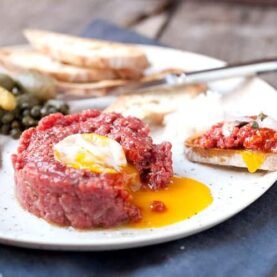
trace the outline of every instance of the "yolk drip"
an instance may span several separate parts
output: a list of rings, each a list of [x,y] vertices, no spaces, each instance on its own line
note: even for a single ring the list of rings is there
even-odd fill
[[[208,207],[213,201],[209,188],[205,185],[193,179],[180,177],[173,177],[171,183],[167,189],[157,191],[143,190],[132,193],[133,197],[133,203],[141,209],[142,213],[142,218],[139,222],[128,224],[129,227],[136,228],[141,228],[160,227],[175,223],[187,219]],[[167,209],[163,212],[155,212],[151,210],[151,204],[154,201],[162,201],[165,205]]]
[[[256,172],[261,166],[264,162],[266,157],[264,153],[259,153],[251,151],[241,151],[240,153],[244,162],[245,163],[247,167],[249,172],[252,173]]]

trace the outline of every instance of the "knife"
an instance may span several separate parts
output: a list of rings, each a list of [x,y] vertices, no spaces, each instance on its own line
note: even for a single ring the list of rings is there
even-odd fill
[[[115,88],[111,91],[114,95],[137,91],[141,91],[149,89],[153,89],[161,87],[167,87],[184,86],[194,84],[205,84],[210,82],[232,78],[237,77],[248,77],[262,74],[277,71],[277,58],[273,58],[267,59],[258,60],[247,62],[242,63],[230,64],[220,67],[195,71],[176,73],[172,74],[172,73],[164,75],[154,80],[143,81],[131,81],[126,84],[119,87]],[[64,98],[61,94],[59,99],[73,100],[91,98],[89,95],[85,96],[75,96],[67,94]]]
[[[166,75],[159,79],[145,82],[140,84],[138,83],[136,88],[135,84],[131,84],[133,88],[141,89],[148,88],[165,85],[170,86],[175,86],[195,84],[200,83],[204,84],[215,81],[238,77],[248,77],[276,71],[277,71],[277,58],[270,59],[265,59],[242,63],[230,64],[225,66],[209,69],[200,70],[196,71],[185,72],[178,74],[170,74]]]

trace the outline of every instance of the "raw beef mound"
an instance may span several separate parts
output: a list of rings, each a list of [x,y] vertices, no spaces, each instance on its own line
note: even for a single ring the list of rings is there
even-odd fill
[[[124,150],[128,163],[132,164],[138,171],[143,186],[153,190],[165,188],[169,183],[173,173],[172,169],[171,144],[167,142],[160,144],[154,144],[150,136],[148,127],[139,119],[132,117],[125,117],[116,113],[102,113],[96,110],[87,110],[82,113],[65,116],[59,113],[50,115],[42,119],[37,127],[29,129],[23,133],[19,143],[17,154],[13,155],[12,159],[15,172],[16,194],[21,205],[30,212],[52,223],[67,226],[83,229],[95,227],[110,227],[140,220],[141,216],[140,209],[132,203],[132,197],[129,192],[126,174],[120,173],[113,174],[105,173],[100,174],[86,170],[69,167],[55,160],[53,146],[67,136],[78,133],[95,133],[109,137],[120,143]]]

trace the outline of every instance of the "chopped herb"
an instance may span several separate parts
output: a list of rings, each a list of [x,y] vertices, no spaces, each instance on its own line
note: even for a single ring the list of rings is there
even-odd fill
[[[269,116],[265,115],[267,114],[261,113],[257,116],[257,119],[260,119],[262,121]]]
[[[240,123],[236,126],[241,127],[242,127],[248,124],[250,122],[243,121],[242,122],[238,122]]]
[[[257,121],[253,121],[252,124],[252,128],[257,129],[259,129],[259,123],[258,125]]]

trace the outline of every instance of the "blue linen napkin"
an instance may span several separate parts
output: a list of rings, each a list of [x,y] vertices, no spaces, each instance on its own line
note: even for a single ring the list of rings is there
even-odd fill
[[[105,252],[91,252],[83,253],[29,250],[5,246],[0,246],[0,276],[32,276],[36,277],[49,276],[72,276],[76,277],[83,276],[137,276],[150,277],[163,276],[202,277],[241,276],[246,277],[251,276],[277,276],[277,186],[275,185],[264,195],[252,205],[231,219],[209,230],[193,236],[164,244],[135,249]],[[107,22],[98,20],[90,24],[84,33],[84,36],[101,38],[132,43],[141,43],[159,45],[156,41],[143,37],[133,32],[119,28]]]

